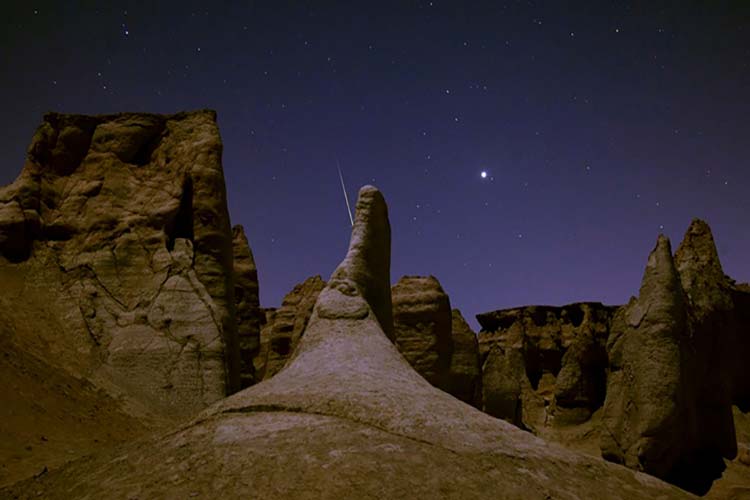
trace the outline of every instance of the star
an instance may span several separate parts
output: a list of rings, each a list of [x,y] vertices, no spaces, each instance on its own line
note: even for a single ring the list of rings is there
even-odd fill
[[[486,171],[481,171],[480,175],[482,179],[483,179],[487,178],[487,174],[488,175]]]

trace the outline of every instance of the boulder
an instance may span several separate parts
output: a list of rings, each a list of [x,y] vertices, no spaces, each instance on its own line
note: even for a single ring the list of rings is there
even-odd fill
[[[383,328],[390,305],[384,289],[388,288],[390,247],[387,211],[383,197],[374,187],[361,189],[349,252],[319,296],[310,321],[289,363],[275,376],[219,402],[173,432],[143,440],[104,457],[87,459],[3,491],[9,496],[57,498],[174,497],[212,497],[220,490],[223,498],[351,498],[486,498],[489,491],[506,498],[689,498],[685,493],[660,481],[597,458],[577,454],[548,443],[462,403],[434,387],[416,373],[394,347]]]
[[[239,388],[239,372],[232,265],[232,241],[221,161],[222,145],[213,111],[200,111],[170,115],[132,113],[98,116],[47,114],[32,140],[24,168],[15,183],[0,189],[0,279],[16,323],[60,325],[54,329],[30,328],[28,334],[16,334],[15,345],[34,350],[43,360],[92,382],[131,405],[170,419],[187,417]]]

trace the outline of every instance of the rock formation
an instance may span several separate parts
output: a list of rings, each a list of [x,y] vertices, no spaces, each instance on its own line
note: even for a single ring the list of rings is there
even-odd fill
[[[597,458],[577,454],[548,443],[462,403],[430,385],[409,366],[386,335],[390,307],[388,289],[390,240],[386,205],[378,190],[365,186],[360,193],[349,252],[319,296],[312,316],[291,361],[274,377],[219,402],[176,431],[124,447],[109,456],[89,459],[14,486],[7,494],[21,496],[113,498],[118,497],[210,497],[221,491],[224,498],[255,496],[265,498],[486,498],[490,491],[507,498],[688,498],[683,492],[660,481]]]
[[[697,423],[699,428],[697,449],[703,463],[707,454],[716,454],[716,461],[721,464],[721,457],[732,459],[737,453],[737,444],[732,413],[734,399],[735,377],[747,362],[747,358],[738,361],[735,353],[742,352],[743,345],[735,312],[735,306],[731,281],[723,272],[710,229],[706,223],[700,220],[693,220],[674,256],[675,263],[691,312],[692,347],[696,355],[691,368],[692,382],[696,387],[695,408]],[[728,365],[726,369],[716,369],[724,363]]]
[[[404,276],[392,287],[394,332],[395,345],[415,370],[437,387],[472,405],[479,406],[481,395],[479,391],[481,380],[476,337],[457,310],[451,312],[449,299],[435,277]],[[318,276],[314,276],[297,285],[284,299],[280,308],[266,311],[266,322],[261,331],[261,347],[255,363],[259,380],[265,380],[275,375],[290,359],[312,314],[313,307],[320,293],[327,284]]]
[[[737,454],[737,442],[732,405],[743,406],[746,400],[747,374],[746,362],[750,340],[742,287],[737,287],[723,272],[709,227],[705,222],[694,219],[673,258],[666,238],[660,237],[656,248],[649,259],[639,296],[615,316],[609,341],[610,375],[603,418],[602,451],[605,457],[660,477],[696,493],[705,493],[725,468],[724,458],[732,460]]]
[[[15,343],[36,350],[42,358],[76,376],[87,378],[113,395],[125,397],[129,404],[169,418],[188,416],[237,389],[239,377],[232,266],[232,241],[221,161],[222,148],[214,112],[202,111],[166,116],[134,113],[102,116],[47,114],[32,140],[22,172],[14,183],[0,190],[0,270],[4,294],[18,323],[55,325],[15,337]]]
[[[673,258],[668,240],[661,236],[649,258],[639,296],[623,307],[609,307],[594,303],[574,304],[560,308],[532,306],[477,315],[482,328],[479,336],[484,410],[545,438],[588,453],[602,453],[605,458],[662,478],[693,492],[704,494],[725,468],[724,459],[732,459],[737,454],[736,419],[750,408],[750,370],[746,361],[750,356],[750,287],[737,284],[723,273],[709,227],[704,221],[694,220]],[[730,479],[722,482],[720,491],[737,487],[739,460],[731,463]]]
[[[488,413],[547,437],[553,427],[584,423],[603,404],[606,382],[607,363],[606,348],[610,319],[615,308],[596,303],[577,303],[561,307],[531,306],[498,311],[477,315],[482,330],[479,334],[479,351],[482,364],[482,377],[483,409]]]
[[[258,275],[254,259],[243,228],[240,224],[232,228],[233,234],[233,247],[234,293],[236,308],[236,318],[239,353],[239,367],[240,385],[243,389],[253,384],[256,378],[254,360],[260,353],[260,335],[261,325],[264,321],[264,315],[260,309]]]
[[[669,241],[660,235],[656,247],[649,256],[639,295],[617,313],[613,321],[612,334],[608,342],[610,369],[606,400],[602,417],[601,447],[603,455],[609,459],[660,477],[667,477],[679,460],[695,446],[696,424],[694,409],[695,390],[689,379],[692,360],[690,356],[690,330],[688,306],[673,259]]]
[[[470,328],[458,309],[453,309],[451,333],[452,345],[452,353],[447,383],[445,391],[463,401],[481,409],[481,367],[479,361],[478,343],[476,334]]]
[[[445,390],[447,386],[453,348],[451,333],[452,327],[452,316],[450,303],[448,297],[435,277],[403,276],[392,288],[393,314],[396,347],[415,370],[434,386]]]
[[[261,347],[255,363],[258,371],[258,380],[265,380],[273,376],[284,367],[297,345],[308,323],[319,294],[324,288],[326,284],[320,276],[314,276],[295,286],[284,298],[280,307],[266,313],[266,322],[261,331]]]

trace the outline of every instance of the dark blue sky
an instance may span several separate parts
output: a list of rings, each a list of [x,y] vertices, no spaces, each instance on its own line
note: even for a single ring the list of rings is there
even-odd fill
[[[348,245],[349,224],[336,170],[339,159],[352,198],[361,184],[373,183],[382,190],[389,204],[393,236],[392,281],[404,274],[434,274],[465,315],[524,304],[560,304],[581,300],[621,303],[637,292],[646,257],[660,231],[671,237],[675,248],[693,216],[706,219],[713,229],[725,271],[740,281],[750,281],[750,10],[748,2],[453,2],[435,1],[380,2],[216,2],[106,2],[13,2],[4,6],[0,35],[0,120],[5,124],[0,141],[0,183],[8,183],[20,172],[26,147],[45,110],[95,114],[122,111],[172,112],[200,108],[217,109],[224,145],[224,163],[232,220],[245,226],[257,261],[263,306],[277,305],[294,284],[313,274],[330,275]]]

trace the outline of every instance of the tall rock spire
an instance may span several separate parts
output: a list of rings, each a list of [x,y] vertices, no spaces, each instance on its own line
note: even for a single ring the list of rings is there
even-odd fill
[[[660,234],[655,248],[649,256],[638,298],[633,300],[615,315],[608,345],[610,372],[602,419],[601,447],[603,455],[609,459],[660,477],[668,476],[683,453],[694,446],[694,424],[686,380],[687,369],[686,344],[689,334],[688,314],[679,276],[673,261],[669,240]]]

